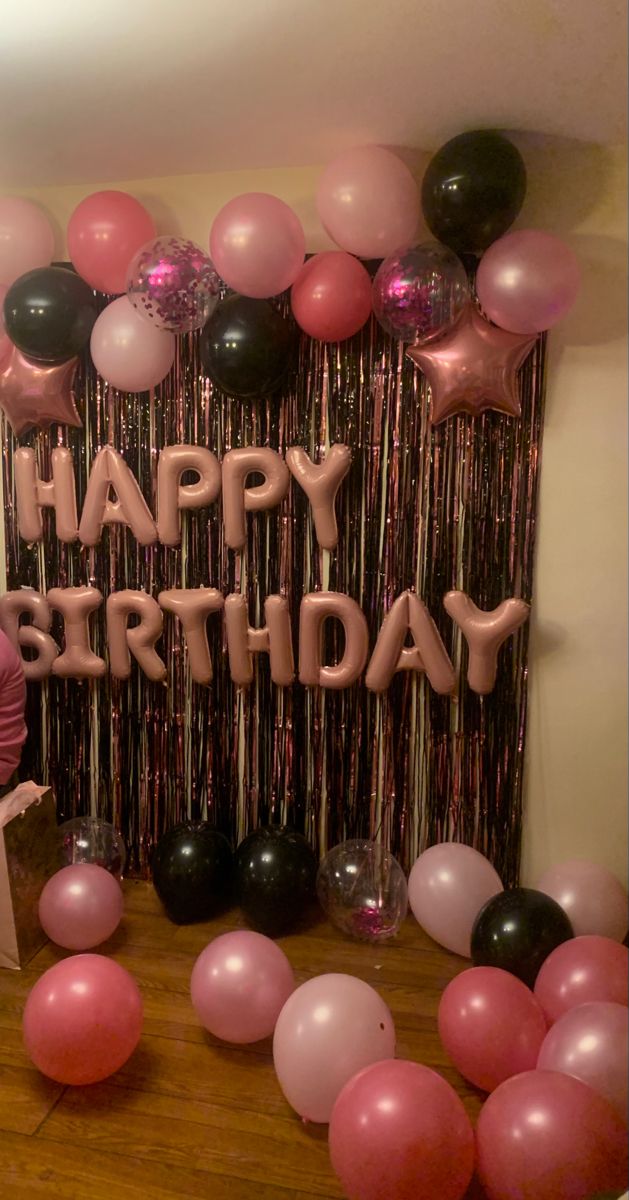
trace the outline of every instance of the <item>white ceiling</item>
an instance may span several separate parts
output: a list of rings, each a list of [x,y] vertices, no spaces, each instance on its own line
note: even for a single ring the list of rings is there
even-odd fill
[[[17,0],[3,12],[0,33],[0,183],[10,187],[111,180],[265,166],[289,166],[323,162],[344,147],[369,142],[430,150],[460,130],[484,126],[537,132],[608,144],[624,140],[626,101],[626,0]]]

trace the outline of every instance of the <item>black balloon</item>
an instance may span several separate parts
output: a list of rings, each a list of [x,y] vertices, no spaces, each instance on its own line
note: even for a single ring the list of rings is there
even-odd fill
[[[206,919],[226,908],[232,900],[233,870],[233,853],[227,838],[206,822],[186,822],[173,827],[162,836],[156,847],[152,864],[154,886],[171,920],[181,925]]]
[[[521,155],[514,145],[500,134],[490,131],[477,131],[462,134],[447,142],[430,161],[422,185],[422,204],[426,223],[436,238],[458,252],[480,253],[509,228],[520,210],[526,191],[526,171]]]
[[[474,965],[497,967],[514,974],[531,988],[544,961],[557,946],[574,936],[571,924],[565,912],[554,899],[534,889],[514,888],[494,895],[481,909],[474,924],[471,937],[471,954]]]
[[[81,352],[87,343],[98,313],[95,297],[88,285],[71,270],[61,267],[47,267],[30,271],[16,280],[8,290],[4,303],[4,316],[7,334],[22,353],[35,361],[51,364],[64,362]]]
[[[243,398],[267,394],[275,390],[282,382],[289,368],[294,341],[294,335],[288,323],[267,301],[232,295],[220,303],[202,330],[200,350],[203,367],[212,380],[221,390],[234,397]]]
[[[250,834],[240,843],[235,856],[236,890],[238,900],[249,923],[256,929],[270,936],[276,936],[287,931],[301,921],[314,900],[317,862],[314,851],[303,836],[287,827],[275,826],[262,828]]]

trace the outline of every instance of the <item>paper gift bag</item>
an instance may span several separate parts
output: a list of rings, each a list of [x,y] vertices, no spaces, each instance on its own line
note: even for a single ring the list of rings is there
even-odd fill
[[[26,965],[47,940],[38,920],[38,901],[45,882],[60,867],[56,809],[52,793],[48,788],[30,782],[21,784],[0,801],[0,967],[18,969]]]

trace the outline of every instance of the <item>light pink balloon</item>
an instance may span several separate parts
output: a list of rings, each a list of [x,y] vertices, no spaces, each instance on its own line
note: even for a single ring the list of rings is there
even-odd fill
[[[388,1060],[364,1069],[346,1084],[335,1103],[330,1121],[329,1142],[332,1165],[341,1182],[345,1195],[355,1200],[462,1200],[471,1179],[474,1162],[474,1139],[471,1125],[461,1101],[449,1084],[434,1071],[415,1062]]]
[[[622,942],[629,926],[627,892],[615,875],[599,864],[583,860],[569,860],[549,868],[536,883],[536,889],[549,895],[559,903],[568,916],[576,936],[592,934],[608,937]]]
[[[366,146],[353,149],[340,155],[325,168],[318,182],[316,201],[319,215],[326,232],[343,249],[362,258],[384,258],[414,241],[420,218],[419,189],[411,173],[402,160],[389,150],[379,146]]]
[[[271,194],[253,192],[240,195],[228,202],[219,212],[212,226],[210,237],[210,254],[216,269],[228,286],[243,295],[256,298],[267,298],[281,293],[293,283],[303,263],[305,254],[305,235],[298,217],[286,203]]]
[[[476,850],[460,843],[446,842],[432,846],[421,854],[414,864],[409,877],[409,904],[416,919],[433,940],[455,953],[469,958],[471,954],[471,931],[478,913],[487,900],[503,890],[502,882],[490,862]]]
[[[10,353],[12,344],[6,332],[6,328],[4,318],[4,301],[9,287],[0,284],[0,366]]]
[[[629,1030],[629,1015],[626,1007],[617,1003],[598,1001],[577,1006],[564,1013],[548,1032],[540,1050],[537,1064],[538,1068],[562,1072],[582,1080],[610,1102],[626,1123],[628,1114]]]
[[[457,1068],[466,1079],[487,1092],[491,1091],[506,1079],[523,1071],[534,1069],[547,1029],[543,1010],[531,991],[515,976],[500,969],[489,967],[476,967],[464,971],[449,983],[442,995],[438,1012],[438,1027],[443,1046]]]
[[[577,258],[570,247],[550,233],[534,230],[521,230],[509,233],[492,244],[483,256],[477,271],[476,288],[479,301],[488,318],[503,329],[516,333],[533,334],[550,328],[566,314],[574,303],[580,287],[581,275]]]
[[[113,960],[99,954],[85,954],[68,957],[50,968],[35,984],[28,997],[24,1013],[23,1026],[26,1051],[36,1067],[45,1075],[60,1083],[75,1086],[94,1083],[106,1079],[120,1069],[135,1050],[141,1035],[143,1016],[142,999],[136,982],[128,972]]]
[[[273,1047],[274,1064],[280,1086],[289,1104],[306,1120],[321,1123],[328,1122],[336,1099],[342,1087],[359,1071],[375,1062],[393,1057],[395,1049],[395,1031],[390,1011],[377,992],[362,980],[345,974],[325,974],[311,979],[296,989],[283,1007],[275,1027]]]
[[[291,307],[298,325],[310,336],[319,340],[333,342],[345,340],[358,332],[370,317],[372,305],[372,286],[370,277],[364,266],[354,257],[341,251],[333,251],[315,255],[305,263],[293,285],[291,293]]]
[[[594,935],[584,935],[569,940],[557,947],[544,962],[537,977],[534,990],[549,1023],[553,1023],[567,1011],[581,1004],[596,1001],[608,1001],[629,1006],[628,974],[629,970],[629,951],[626,947],[611,939]]]
[[[79,275],[94,289],[107,294],[117,295],[126,291],[127,270],[132,259],[142,246],[155,238],[156,228],[153,219],[141,203],[129,194],[115,190],[105,190],[87,196],[72,213],[67,230],[68,251],[72,262]]]
[[[107,306],[97,319],[92,330],[90,347],[92,359],[98,372],[108,383],[122,391],[141,392],[157,386],[171,370],[175,358],[176,342],[172,333],[154,328],[136,311],[126,296],[122,296]]]
[[[283,1006],[296,987],[291,966],[285,954],[274,941],[256,932],[240,930],[223,934],[212,941],[196,960],[191,979],[191,996],[194,1009],[202,1025],[217,1038],[236,1044],[253,1043],[270,1036]]]
[[[476,1128],[477,1172],[490,1200],[585,1200],[600,1192],[620,1190],[626,1186],[627,1161],[626,1128],[610,1104],[580,1080],[555,1072],[536,1070],[518,1075],[502,1083],[487,1100],[481,1111]]]
[[[42,927],[49,938],[58,945],[71,950],[88,950],[106,941],[118,927],[123,914],[123,895],[119,882],[104,868],[94,864],[72,864],[60,870],[48,880],[41,894],[39,902],[39,917]]]
[[[28,200],[16,197],[0,197],[0,282],[6,289],[20,276],[34,269],[50,265],[54,254],[54,234],[46,215],[37,205]]]

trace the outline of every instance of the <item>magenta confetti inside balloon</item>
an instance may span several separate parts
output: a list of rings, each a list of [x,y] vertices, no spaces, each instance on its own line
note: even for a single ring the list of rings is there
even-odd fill
[[[143,246],[130,263],[127,279],[127,295],[137,311],[157,328],[175,333],[183,333],[201,328],[211,315],[219,299],[220,279],[211,260],[198,245],[187,239],[171,236],[162,236]]]
[[[403,249],[383,261],[375,276],[373,287],[373,306],[376,317],[387,333],[401,341],[421,343],[434,340],[454,327],[465,308],[469,295],[469,287],[465,268],[454,252],[439,243],[433,242]]]

